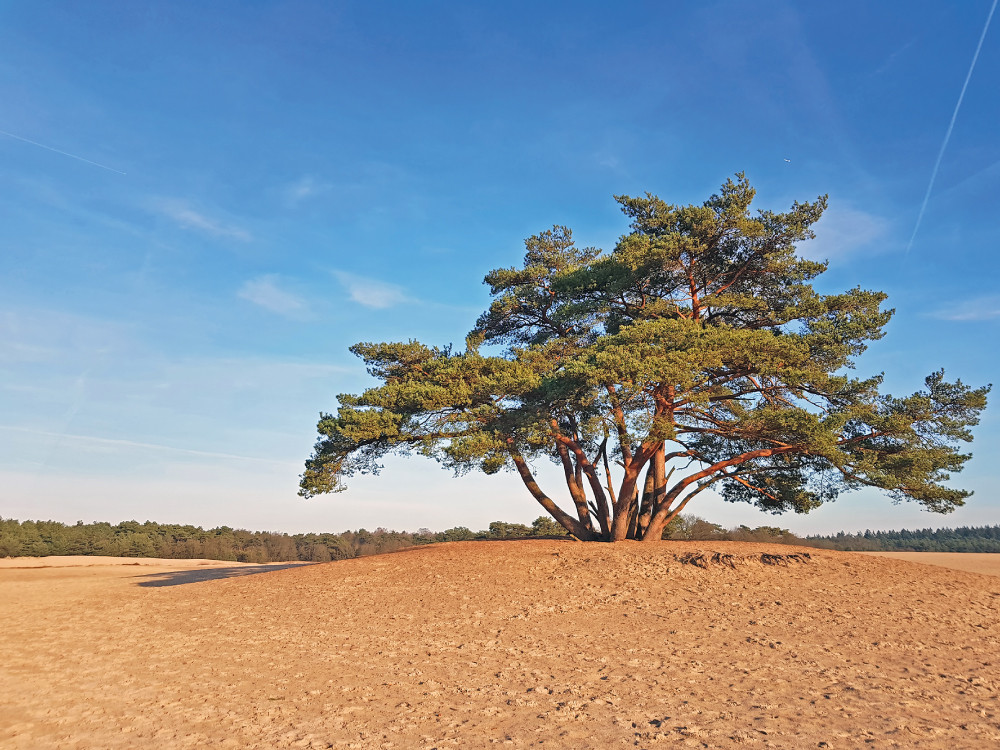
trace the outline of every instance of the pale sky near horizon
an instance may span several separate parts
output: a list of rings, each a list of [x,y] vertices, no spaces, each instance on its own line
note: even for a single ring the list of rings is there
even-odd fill
[[[741,169],[758,189],[757,207],[779,210],[828,192],[830,209],[801,253],[831,261],[817,287],[829,293],[856,286],[888,291],[896,318],[857,364],[860,375],[885,371],[888,392],[910,394],[936,368],[973,385],[1000,381],[1000,253],[1000,20],[995,19],[968,74],[994,0],[816,4],[804,2],[573,3],[153,2],[6,2],[0,14],[0,517],[73,521],[151,520],[297,532],[373,528],[484,528],[492,520],[528,522],[542,512],[514,475],[457,478],[423,458],[392,460],[381,476],[355,479],[346,493],[305,500],[296,496],[298,477],[313,445],[318,412],[336,410],[336,393],[358,391],[371,381],[347,347],[361,339],[461,343],[489,298],[481,279],[489,269],[521,263],[524,238],[557,224],[570,225],[579,244],[611,248],[628,225],[611,196],[652,192],[673,203],[700,203]],[[870,492],[847,496],[806,516],[773,516],[708,497],[691,503],[688,511],[723,525],[777,525],[804,533],[1000,524],[1000,410],[996,391],[971,449],[975,458],[952,483],[977,492],[960,511],[942,517]],[[566,494],[557,472],[540,476],[554,498]]]

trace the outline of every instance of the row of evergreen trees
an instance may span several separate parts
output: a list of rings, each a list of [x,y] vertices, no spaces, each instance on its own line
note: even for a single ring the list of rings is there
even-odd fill
[[[391,531],[383,528],[332,533],[291,534],[241,530],[224,526],[205,530],[198,526],[129,521],[114,525],[105,522],[66,524],[54,521],[19,521],[0,517],[0,557],[68,555],[88,555],[122,557],[198,558],[258,563],[285,561],[302,561],[325,562],[393,551],[411,546],[447,541],[478,540],[565,535],[563,528],[547,517],[538,518],[531,526],[501,522],[491,523],[488,530],[476,532],[462,526],[436,533],[424,528],[415,533]]]
[[[0,518],[0,557],[67,555],[91,555],[121,557],[198,558],[248,562],[308,561],[325,562],[393,551],[413,546],[438,542],[553,537],[565,537],[565,529],[545,515],[529,525],[499,521],[492,522],[487,530],[473,531],[466,527],[457,527],[438,533],[423,528],[416,532],[398,532],[383,528],[332,533],[290,534],[241,530],[224,526],[205,530],[198,526],[129,521],[115,525],[105,522],[66,524],[53,521],[20,521]],[[767,527],[726,530],[699,518],[681,516],[669,525],[664,537],[674,539],[728,539],[792,543],[802,543],[801,539],[782,529]]]
[[[889,531],[867,531],[856,534],[847,534],[843,532],[830,536],[808,536],[803,543],[811,546],[842,550],[873,551],[963,552],[1000,553],[1000,525],[993,526],[911,530]]]
[[[1000,553],[1000,525],[977,527],[888,531],[867,531],[850,535],[842,531],[834,535],[815,535],[800,537],[787,530],[774,527],[759,527],[754,529],[744,526],[728,529],[696,517],[680,517],[668,529],[663,538],[676,539],[708,539],[780,543],[846,551],[906,551],[925,552]]]
[[[0,517],[0,557],[67,555],[92,555],[122,557],[199,558],[245,562],[311,561],[325,562],[393,551],[413,546],[440,542],[565,536],[564,529],[548,517],[539,517],[530,525],[494,521],[487,530],[475,531],[460,526],[437,533],[424,528],[416,532],[397,532],[383,528],[335,533],[292,534],[241,530],[224,526],[206,530],[198,526],[129,521],[114,525],[105,522],[66,524],[53,521],[19,521]],[[803,538],[779,527],[739,527],[728,529],[694,516],[679,516],[664,531],[665,540],[723,540],[790,544],[842,550],[891,551],[980,552],[1000,553],[1000,526],[868,532]]]

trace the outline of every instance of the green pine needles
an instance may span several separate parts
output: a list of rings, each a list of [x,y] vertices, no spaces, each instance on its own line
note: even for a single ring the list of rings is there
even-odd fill
[[[972,493],[943,484],[971,457],[959,451],[986,405],[989,386],[973,389],[936,372],[926,378],[926,389],[902,398],[879,394],[881,377],[853,378],[853,359],[880,337],[893,311],[880,309],[887,295],[857,288],[837,295],[819,295],[810,284],[827,266],[795,255],[796,244],[814,237],[810,228],[826,208],[826,198],[793,205],[788,213],[749,210],[755,192],[741,173],[700,206],[673,206],[654,196],[616,198],[632,225],[611,253],[574,246],[570,229],[558,227],[527,239],[523,267],[492,270],[485,278],[495,299],[467,338],[464,352],[409,343],[359,343],[352,348],[380,384],[359,395],[340,395],[337,415],[321,414],[318,442],[301,478],[302,496],[343,490],[345,476],[378,472],[380,459],[391,453],[422,453],[459,472],[515,470],[544,510],[579,540],[661,539],[665,527],[700,493],[712,487],[730,502],[747,502],[767,511],[805,513],[851,488],[878,487],[896,500],[914,500],[933,512],[948,513]],[[544,457],[562,466],[573,511],[560,507],[536,482],[531,465]]]

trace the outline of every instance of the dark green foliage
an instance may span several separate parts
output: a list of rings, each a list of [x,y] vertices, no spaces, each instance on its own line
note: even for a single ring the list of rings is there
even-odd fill
[[[466,527],[456,527],[441,532],[441,541],[449,542],[454,541],[470,541],[477,538],[477,534]]]
[[[565,530],[550,518],[542,515],[529,525],[496,521],[486,530],[476,532],[461,526],[438,533],[423,529],[415,533],[391,531],[383,528],[332,533],[285,534],[236,530],[227,527],[205,530],[200,527],[130,521],[119,524],[100,523],[67,525],[51,521],[20,521],[0,518],[0,557],[67,555],[93,555],[126,557],[197,558],[263,563],[293,560],[323,562],[389,552],[418,545],[444,542],[549,537],[565,537]],[[800,545],[842,550],[889,551],[965,552],[1000,553],[1000,526],[867,532],[801,538],[786,529],[771,526],[726,528],[698,517],[680,514],[666,526],[662,539],[678,541],[735,541]]]
[[[0,518],[0,557],[70,555],[182,559],[195,558],[257,563],[292,561],[326,562],[389,552],[418,545],[442,542],[553,536],[565,536],[564,529],[542,516],[530,526],[498,521],[491,523],[488,531],[474,532],[462,526],[436,533],[424,528],[415,533],[392,531],[381,527],[372,532],[365,529],[335,533],[288,534],[271,532],[254,532],[223,527],[205,530],[200,527],[129,521],[112,526],[108,523],[77,524],[70,526],[54,521],[23,521]]]
[[[948,528],[933,530],[929,528],[913,531],[867,531],[857,534],[846,534],[842,531],[836,535],[807,537],[804,543],[811,546],[842,550],[877,551],[953,552],[958,553],[1000,553],[1000,525],[993,526]]]
[[[297,535],[293,537],[283,534],[237,530],[227,527],[206,530],[195,526],[128,521],[113,525],[102,522],[87,524],[80,522],[71,526],[51,521],[18,521],[0,518],[0,556],[94,555],[121,557],[200,558],[246,562],[263,562],[304,559],[303,554],[325,555],[310,548],[321,543],[315,535]],[[338,559],[349,556],[345,550],[338,552],[335,544],[331,544],[327,559]]]
[[[532,528],[522,524],[510,523],[499,521],[490,522],[489,529],[489,533],[491,537],[502,539],[512,539],[530,536],[532,532]]]
[[[796,545],[806,545],[806,541],[786,529],[770,526],[761,526],[754,529],[744,525],[728,529],[695,516],[678,515],[664,530],[663,539],[675,541],[698,541],[713,540]]]
[[[693,497],[712,486],[731,502],[747,502],[769,512],[807,512],[849,490],[875,486],[895,500],[913,500],[932,512],[947,513],[972,493],[945,484],[970,458],[959,446],[970,441],[989,390],[946,381],[940,370],[926,377],[925,389],[901,398],[879,393],[882,377],[853,378],[854,359],[882,335],[893,311],[881,309],[885,294],[857,288],[833,295],[820,295],[811,284],[827,265],[796,256],[796,244],[808,240],[827,202],[794,203],[788,212],[749,211],[755,192],[741,174],[700,206],[673,206],[654,196],[616,198],[632,224],[611,253],[575,248],[569,228],[559,226],[528,239],[522,267],[492,270],[485,279],[495,299],[467,337],[465,351],[408,343],[360,343],[352,348],[379,384],[358,395],[341,394],[337,414],[321,414],[318,442],[301,478],[302,496],[342,490],[345,476],[377,472],[385,455],[417,452],[459,472],[515,470],[545,511],[577,539],[657,539]],[[562,467],[575,513],[561,509],[535,481],[530,463],[549,458]]]
[[[539,516],[532,524],[532,534],[536,536],[557,536],[561,537],[566,535],[565,529],[550,517],[544,516]]]

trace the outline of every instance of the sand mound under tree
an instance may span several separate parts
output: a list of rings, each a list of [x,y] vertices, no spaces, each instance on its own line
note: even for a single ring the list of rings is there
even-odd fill
[[[738,543],[586,544],[551,541],[445,544],[381,556],[201,582],[187,569],[97,567],[0,570],[0,748],[278,748],[677,747],[983,748],[1000,746],[1000,578],[851,553]]]

